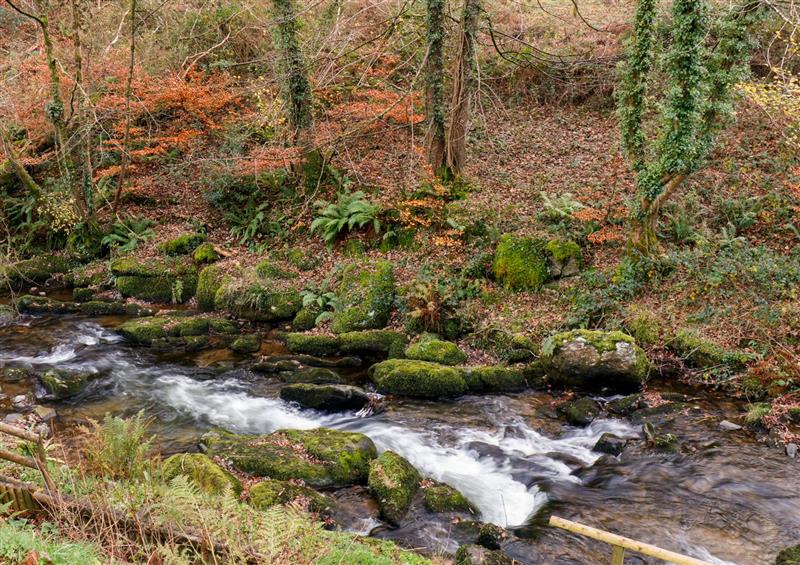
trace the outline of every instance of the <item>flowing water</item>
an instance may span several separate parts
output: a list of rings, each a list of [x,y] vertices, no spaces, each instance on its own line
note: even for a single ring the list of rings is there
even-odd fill
[[[23,366],[40,371],[53,367],[91,371],[97,377],[80,397],[57,406],[61,427],[89,418],[99,419],[106,413],[129,415],[143,409],[153,420],[164,453],[194,449],[201,433],[217,425],[241,433],[266,433],[282,428],[313,428],[321,426],[363,432],[382,450],[391,448],[411,461],[424,476],[447,482],[462,491],[480,510],[482,520],[510,528],[515,534],[503,549],[524,563],[607,563],[611,552],[605,545],[540,526],[551,513],[621,533],[718,564],[769,564],[782,546],[800,543],[800,465],[742,432],[720,431],[718,421],[736,414],[737,406],[706,394],[688,414],[665,421],[662,429],[676,434],[683,444],[679,453],[660,453],[644,448],[638,428],[625,419],[598,419],[586,428],[572,428],[548,416],[552,396],[542,393],[466,397],[447,403],[395,400],[385,403],[385,409],[366,415],[351,413],[333,415],[300,409],[279,399],[277,380],[248,370],[249,359],[218,351],[173,356],[127,346],[113,329],[121,319],[67,316],[24,318],[0,330],[0,365]],[[350,529],[397,540],[432,551],[453,551],[461,539],[458,529],[445,519],[417,510],[402,527],[392,530],[380,524],[361,487],[335,493]],[[620,458],[602,456],[591,449],[605,431],[633,440]],[[656,563],[633,555],[625,563]],[[3,385],[4,392],[16,394],[15,385]]]

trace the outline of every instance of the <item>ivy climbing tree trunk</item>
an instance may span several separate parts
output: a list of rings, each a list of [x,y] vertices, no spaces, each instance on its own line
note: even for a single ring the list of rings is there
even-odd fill
[[[286,100],[289,110],[289,122],[293,129],[293,141],[306,154],[311,151],[314,145],[313,128],[312,93],[304,57],[298,39],[298,21],[295,6],[293,0],[273,0],[276,18],[276,35],[286,76],[285,87]]]
[[[672,26],[668,52],[664,58],[662,71],[667,83],[655,139],[649,140],[644,119],[647,114],[648,85],[656,58],[654,52],[655,19],[657,6],[655,0],[641,0],[637,10],[633,36],[628,46],[628,57],[622,68],[623,76],[617,96],[620,125],[624,147],[636,176],[638,199],[633,214],[628,248],[648,256],[658,249],[657,222],[663,205],[680,187],[688,176],[699,169],[710,151],[717,133],[732,115],[735,85],[743,80],[749,71],[749,59],[753,44],[749,28],[762,14],[758,4],[748,0],[743,5],[734,7],[711,27],[706,0],[675,0],[672,9]]]
[[[446,161],[445,112],[444,89],[444,0],[427,0],[427,33],[426,82],[426,109],[428,128],[427,134],[428,160],[434,172],[439,175],[445,173]]]
[[[466,147],[472,116],[472,100],[475,94],[477,81],[476,37],[478,19],[481,9],[480,0],[464,0],[464,6],[462,14],[459,51],[455,63],[450,121],[448,131],[446,150],[446,166],[452,173],[457,175],[462,173],[466,159]]]

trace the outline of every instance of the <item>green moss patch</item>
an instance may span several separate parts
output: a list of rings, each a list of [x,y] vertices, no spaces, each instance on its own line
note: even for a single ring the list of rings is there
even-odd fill
[[[470,391],[474,392],[493,393],[518,392],[526,389],[528,385],[523,371],[518,369],[501,366],[479,366],[465,368],[463,373],[464,379]]]
[[[496,279],[507,288],[514,290],[538,291],[548,278],[548,254],[546,250],[546,241],[538,238],[518,237],[507,234],[502,236],[496,250],[493,266],[493,272]]]
[[[436,398],[457,396],[466,392],[467,386],[461,371],[454,368],[424,361],[397,359],[391,359],[372,366],[369,370],[370,377],[375,384],[378,391],[384,394],[390,394],[424,398]]]
[[[137,298],[143,300],[162,303],[175,302],[181,303],[190,299],[195,295],[198,279],[197,272],[194,264],[188,261],[172,259],[138,261],[131,258],[122,258],[112,262],[110,266],[116,288],[124,296]]]
[[[215,309],[215,299],[217,292],[224,282],[226,277],[225,272],[218,266],[214,265],[210,265],[201,270],[198,279],[196,291],[196,300],[198,308],[203,311],[211,311]]]
[[[250,487],[248,503],[257,509],[264,510],[280,504],[296,503],[306,507],[309,511],[319,514],[329,514],[332,508],[331,499],[309,487],[281,480],[267,479]]]
[[[386,451],[370,463],[368,485],[371,493],[380,506],[381,516],[390,524],[399,525],[411,505],[414,496],[417,491],[421,478],[418,472],[406,459],[391,451]]]
[[[456,489],[447,484],[434,481],[431,485],[425,486],[423,490],[425,507],[428,511],[436,513],[442,513],[459,512],[475,514],[476,510],[466,497]]]
[[[435,334],[424,334],[419,340],[408,347],[405,352],[405,356],[410,359],[428,361],[448,365],[459,365],[466,362],[467,358],[466,354],[454,343],[448,341],[440,340]]]
[[[725,366],[735,370],[743,369],[749,362],[753,361],[754,357],[744,352],[727,350],[704,338],[697,332],[691,330],[683,329],[678,332],[672,340],[668,343],[668,347],[690,365],[699,368],[709,368]]]
[[[186,255],[190,253],[200,246],[206,239],[205,234],[195,233],[187,233],[162,243],[158,248],[166,254],[173,256]]]
[[[359,269],[354,266],[344,273],[338,294],[343,307],[334,316],[331,327],[332,331],[337,334],[368,329],[379,329],[386,326],[393,306],[396,292],[396,286],[392,265],[388,262],[384,261],[377,264],[372,269]]]
[[[171,456],[164,461],[162,468],[163,477],[165,481],[170,481],[178,476],[185,476],[202,492],[215,495],[223,494],[229,489],[237,498],[243,489],[239,480],[216,463],[206,455],[198,453],[192,454],[179,454]]]
[[[221,310],[226,310],[238,317],[250,320],[266,322],[292,319],[298,313],[302,306],[302,297],[298,291],[290,289],[284,289],[242,279],[243,280],[228,280],[218,290],[215,297],[215,308]]]
[[[195,249],[192,256],[194,261],[197,263],[213,263],[219,259],[219,255],[212,244],[208,243],[203,243]]]

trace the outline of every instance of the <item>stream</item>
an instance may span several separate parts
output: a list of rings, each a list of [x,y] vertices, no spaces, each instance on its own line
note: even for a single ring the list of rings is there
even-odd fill
[[[509,528],[515,534],[504,545],[505,552],[524,563],[582,564],[611,562],[609,546],[543,526],[551,513],[719,564],[768,565],[782,547],[800,543],[800,463],[758,442],[746,431],[723,431],[718,422],[736,417],[742,406],[708,392],[693,390],[693,408],[686,414],[664,420],[659,429],[679,436],[682,448],[676,453],[655,452],[642,443],[640,428],[627,420],[601,417],[585,428],[571,427],[552,416],[552,395],[542,392],[489,396],[465,396],[449,403],[396,399],[385,402],[385,409],[364,415],[354,413],[330,414],[300,409],[279,399],[279,381],[248,369],[254,358],[217,350],[177,355],[130,347],[113,331],[123,318],[67,316],[24,317],[0,330],[0,366],[20,366],[40,372],[52,367],[91,371],[98,376],[79,397],[56,405],[61,429],[92,418],[101,419],[105,413],[131,415],[142,409],[154,419],[152,429],[164,454],[196,449],[198,436],[215,425],[240,433],[267,433],[278,429],[328,427],[367,434],[381,450],[390,449],[407,458],[425,476],[449,483],[467,496],[480,511],[482,520]],[[461,540],[451,521],[416,509],[404,525],[393,530],[381,523],[360,486],[333,494],[347,508],[346,528],[435,552],[454,551]],[[604,431],[632,440],[618,459],[591,450]],[[2,383],[8,397],[30,391],[41,394],[41,385]],[[659,562],[630,553],[625,564]],[[281,352],[278,342],[265,342],[261,352]],[[8,398],[0,404],[2,414],[13,412]],[[662,383],[655,389],[668,391],[673,388]]]

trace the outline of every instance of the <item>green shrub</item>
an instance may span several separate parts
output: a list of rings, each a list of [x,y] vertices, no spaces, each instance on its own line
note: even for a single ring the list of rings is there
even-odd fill
[[[87,459],[98,474],[115,479],[140,479],[151,463],[148,457],[153,439],[147,433],[149,422],[142,411],[130,418],[124,418],[107,415],[101,423],[91,420],[89,428],[83,428],[89,437],[86,446]]]
[[[344,233],[351,231],[355,228],[362,228],[367,225],[371,225],[375,232],[380,232],[381,225],[378,216],[380,212],[379,207],[369,202],[362,190],[354,193],[344,192],[337,194],[337,203],[329,203],[323,200],[316,204],[321,214],[311,223],[311,232],[319,231],[324,241],[330,246]]]

